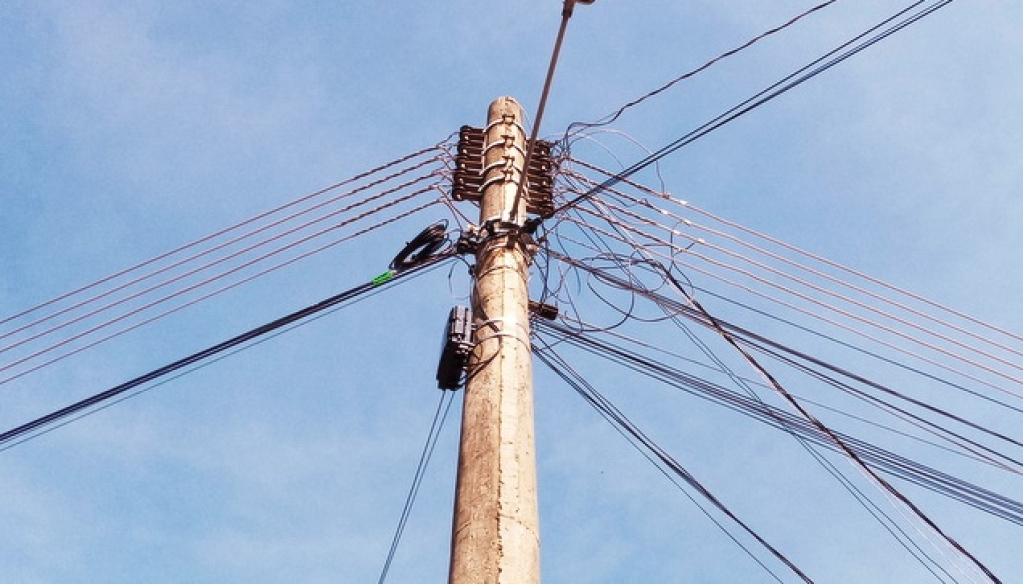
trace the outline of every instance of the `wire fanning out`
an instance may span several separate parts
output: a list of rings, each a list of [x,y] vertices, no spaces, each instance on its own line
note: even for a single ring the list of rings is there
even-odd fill
[[[443,202],[442,189],[450,163],[446,144],[413,153],[310,194],[107,277],[5,318],[0,329],[0,386],[182,310],[427,209]]]

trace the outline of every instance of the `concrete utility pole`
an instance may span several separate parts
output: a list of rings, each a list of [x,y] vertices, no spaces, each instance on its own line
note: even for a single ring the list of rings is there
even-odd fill
[[[528,270],[534,251],[530,238],[521,234],[520,225],[512,222],[525,217],[527,196],[520,197],[515,210],[517,185],[524,180],[525,136],[522,107],[514,100],[506,97],[495,100],[489,108],[484,151],[483,191],[480,206],[480,245],[476,258],[475,287],[472,300],[475,345],[469,361],[469,376],[465,392],[455,504],[449,584],[535,584],[539,582],[539,537],[528,297]]]

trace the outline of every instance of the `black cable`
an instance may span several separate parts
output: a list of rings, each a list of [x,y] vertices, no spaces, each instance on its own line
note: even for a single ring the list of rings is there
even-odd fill
[[[28,434],[46,427],[75,414],[121,395],[130,390],[274,331],[302,320],[406,276],[450,257],[454,252],[448,251],[421,260],[402,271],[389,271],[372,280],[253,329],[152,371],[9,430],[0,434],[0,447]]]
[[[866,510],[872,516],[916,559],[930,572],[940,579],[935,570],[922,559],[921,555],[927,557],[925,552],[906,534],[904,530],[886,515],[848,479],[843,476],[833,465],[818,453],[796,432],[786,423],[773,424],[793,436],[809,454],[813,458],[843,486]],[[630,275],[630,280],[634,280],[631,272],[627,267],[627,263],[637,263],[633,258],[622,259],[608,248],[605,242],[601,238],[600,243],[609,250],[608,256],[601,256],[616,262],[621,269]],[[726,367],[723,362],[719,362],[722,368],[741,386],[745,387],[751,398],[765,406],[753,390]],[[662,307],[672,320],[677,320],[677,314],[690,308],[684,307],[670,309],[666,308],[664,303],[657,303]],[[640,263],[645,263],[653,266],[659,271],[664,269],[660,263],[650,260],[640,260]],[[707,347],[702,347],[708,356],[718,360]],[[593,236],[587,232],[583,234],[596,245],[598,245]],[[931,562],[936,565],[938,569],[948,575],[946,570],[928,557]],[[610,226],[624,236],[614,222],[609,221]],[[697,339],[680,323],[676,323],[683,327],[695,343]],[[631,285],[624,288],[631,289],[634,293],[639,290]],[[656,292],[643,287],[643,293],[652,293]],[[769,423],[781,420],[777,415]],[[827,441],[823,441],[823,446],[832,446]],[[905,540],[900,539],[896,531],[900,532]],[[880,518],[879,514],[885,518],[887,523]],[[910,549],[910,545],[917,550]]]
[[[992,430],[956,414],[911,397],[880,383],[786,346],[742,327],[718,318],[717,322],[735,338],[761,347],[766,345],[798,359],[806,361],[817,367],[823,368],[940,416],[964,425],[976,431],[1016,446],[1023,446],[1023,443],[1003,433]],[[677,314],[708,328],[714,328],[709,319],[702,313],[677,301],[655,293],[631,287],[631,283],[604,271],[602,276],[606,282],[620,287],[632,289],[656,303],[666,306]],[[584,270],[593,271],[597,269],[586,264],[560,255],[559,259]],[[935,427],[962,440],[959,435],[945,428],[929,423]],[[1004,453],[995,454],[1013,463],[1020,464]],[[682,286],[676,279],[674,286]]]
[[[976,390],[926,371],[919,367],[915,367],[848,342],[806,326],[798,324],[790,320],[773,313],[756,308],[750,305],[702,287],[693,286],[693,290],[705,296],[710,296],[716,299],[733,305],[763,317],[768,318],[843,347],[855,351],[892,366],[902,369],[930,380],[969,394],[977,398],[1012,411],[1019,414],[1023,414],[1023,408],[1019,407],[984,394]]]
[[[549,345],[565,342],[595,356],[603,358],[649,377],[654,380],[717,404],[776,428],[785,430],[837,452],[837,447],[826,435],[800,417],[697,376],[685,372],[621,346],[602,341],[561,324],[537,320],[533,328],[537,332],[557,335],[557,342],[545,342]],[[864,459],[889,474],[1017,524],[1023,525],[1023,503],[875,445],[848,435],[839,433],[843,440],[862,455]]]
[[[812,414],[761,364],[722,326],[720,322],[703,307],[671,274],[666,268],[665,273],[688,302],[708,319],[713,329],[717,331],[725,341],[734,347],[746,361],[760,373],[791,407],[835,443],[841,451],[884,489],[901,502],[922,521],[957,551],[969,560],[994,583],[1000,584],[1001,580],[981,561],[955,539],[949,535],[929,516],[902,492],[872,469],[846,441]]]
[[[788,433],[801,439],[835,450],[835,445],[801,418],[696,377],[691,376],[619,347],[605,350],[608,345],[566,329],[560,341],[566,341],[591,354],[604,358],[663,383],[730,409]],[[983,503],[981,495],[975,495],[951,488],[939,488],[939,482],[955,481],[947,475],[924,477],[920,471],[913,470],[914,465],[926,470],[928,468],[872,445],[844,436],[858,449],[864,449],[864,457],[889,473],[1018,524],[1023,524],[1023,517],[1017,508],[1014,516],[1003,508]],[[881,526],[892,535],[907,552],[935,577],[941,579],[935,568],[954,580],[947,570],[930,557],[905,531],[847,479],[830,466],[817,452],[807,446],[808,451],[825,466],[842,485]],[[545,328],[549,323],[539,323]]]
[[[404,506],[385,562],[378,580],[378,584],[383,584],[385,581],[411,513],[427,468],[453,401],[454,392],[441,391],[441,396],[421,455]]]
[[[571,136],[584,129],[589,129],[606,126],[612,124],[627,110],[666,91],[677,84],[694,76],[708,69],[724,59],[734,56],[756,44],[760,41],[784,30],[806,17],[835,3],[838,0],[828,0],[801,13],[785,22],[766,31],[738,46],[725,52],[697,67],[673,79],[667,83],[627,103],[614,112],[595,122],[574,122],[567,127],[562,143],[567,143]]]
[[[447,242],[447,231],[448,221],[444,219],[426,228],[410,241],[405,246],[394,258],[388,267],[397,273],[415,266],[430,257]]]
[[[23,437],[16,441],[0,446],[0,452],[10,449],[27,441],[41,436],[86,417],[93,415],[127,400],[197,371],[215,364],[240,352],[250,349],[300,327],[330,315],[339,310],[370,298],[386,289],[388,287],[379,285],[372,290],[349,300],[348,302],[336,305],[332,309],[321,312],[307,319],[277,330],[272,334],[255,339],[251,343],[239,346],[232,351],[220,354],[215,358],[203,361],[189,369],[181,371],[170,377],[166,377],[155,383],[141,387],[132,392],[120,395],[111,401],[107,401],[93,409],[88,410],[49,426],[35,433]],[[430,265],[401,281],[406,282],[419,277],[440,266],[439,262]]]
[[[548,355],[558,356],[549,345],[542,349],[534,347],[534,352],[540,360],[571,387],[604,417],[616,427],[631,436],[630,443],[635,439],[634,445],[641,445],[675,475],[681,479],[745,531],[774,556],[804,581],[812,584],[812,580],[789,559],[742,520],[666,451],[644,433],[619,410],[576,371],[572,369],[572,375],[553,364]],[[763,568],[767,568],[757,560]]]
[[[922,0],[917,2],[800,69],[703,125],[672,142],[594,187],[561,205],[556,212],[570,208],[664,158],[685,146],[767,103],[886,38],[950,3],[955,0],[945,0],[908,17],[846,51],[848,47],[899,18],[915,7],[923,3]]]

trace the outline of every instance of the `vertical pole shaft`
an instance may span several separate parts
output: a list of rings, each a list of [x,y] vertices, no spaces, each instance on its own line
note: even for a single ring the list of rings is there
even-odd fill
[[[521,106],[511,98],[498,98],[489,107],[484,154],[484,187],[480,208],[481,245],[478,251],[473,305],[475,340],[465,393],[456,491],[449,584],[537,584],[539,580],[539,540],[528,301],[528,269],[533,255],[520,234],[515,218],[525,217],[526,197],[515,198],[519,182],[525,180],[522,167],[526,143]]]

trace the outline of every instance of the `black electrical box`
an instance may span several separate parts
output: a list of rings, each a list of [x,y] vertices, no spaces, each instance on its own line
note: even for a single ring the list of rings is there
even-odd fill
[[[439,390],[457,390],[463,385],[463,375],[467,366],[468,357],[472,349],[472,317],[470,309],[466,307],[456,306],[450,311],[442,342],[442,348],[436,376]]]

